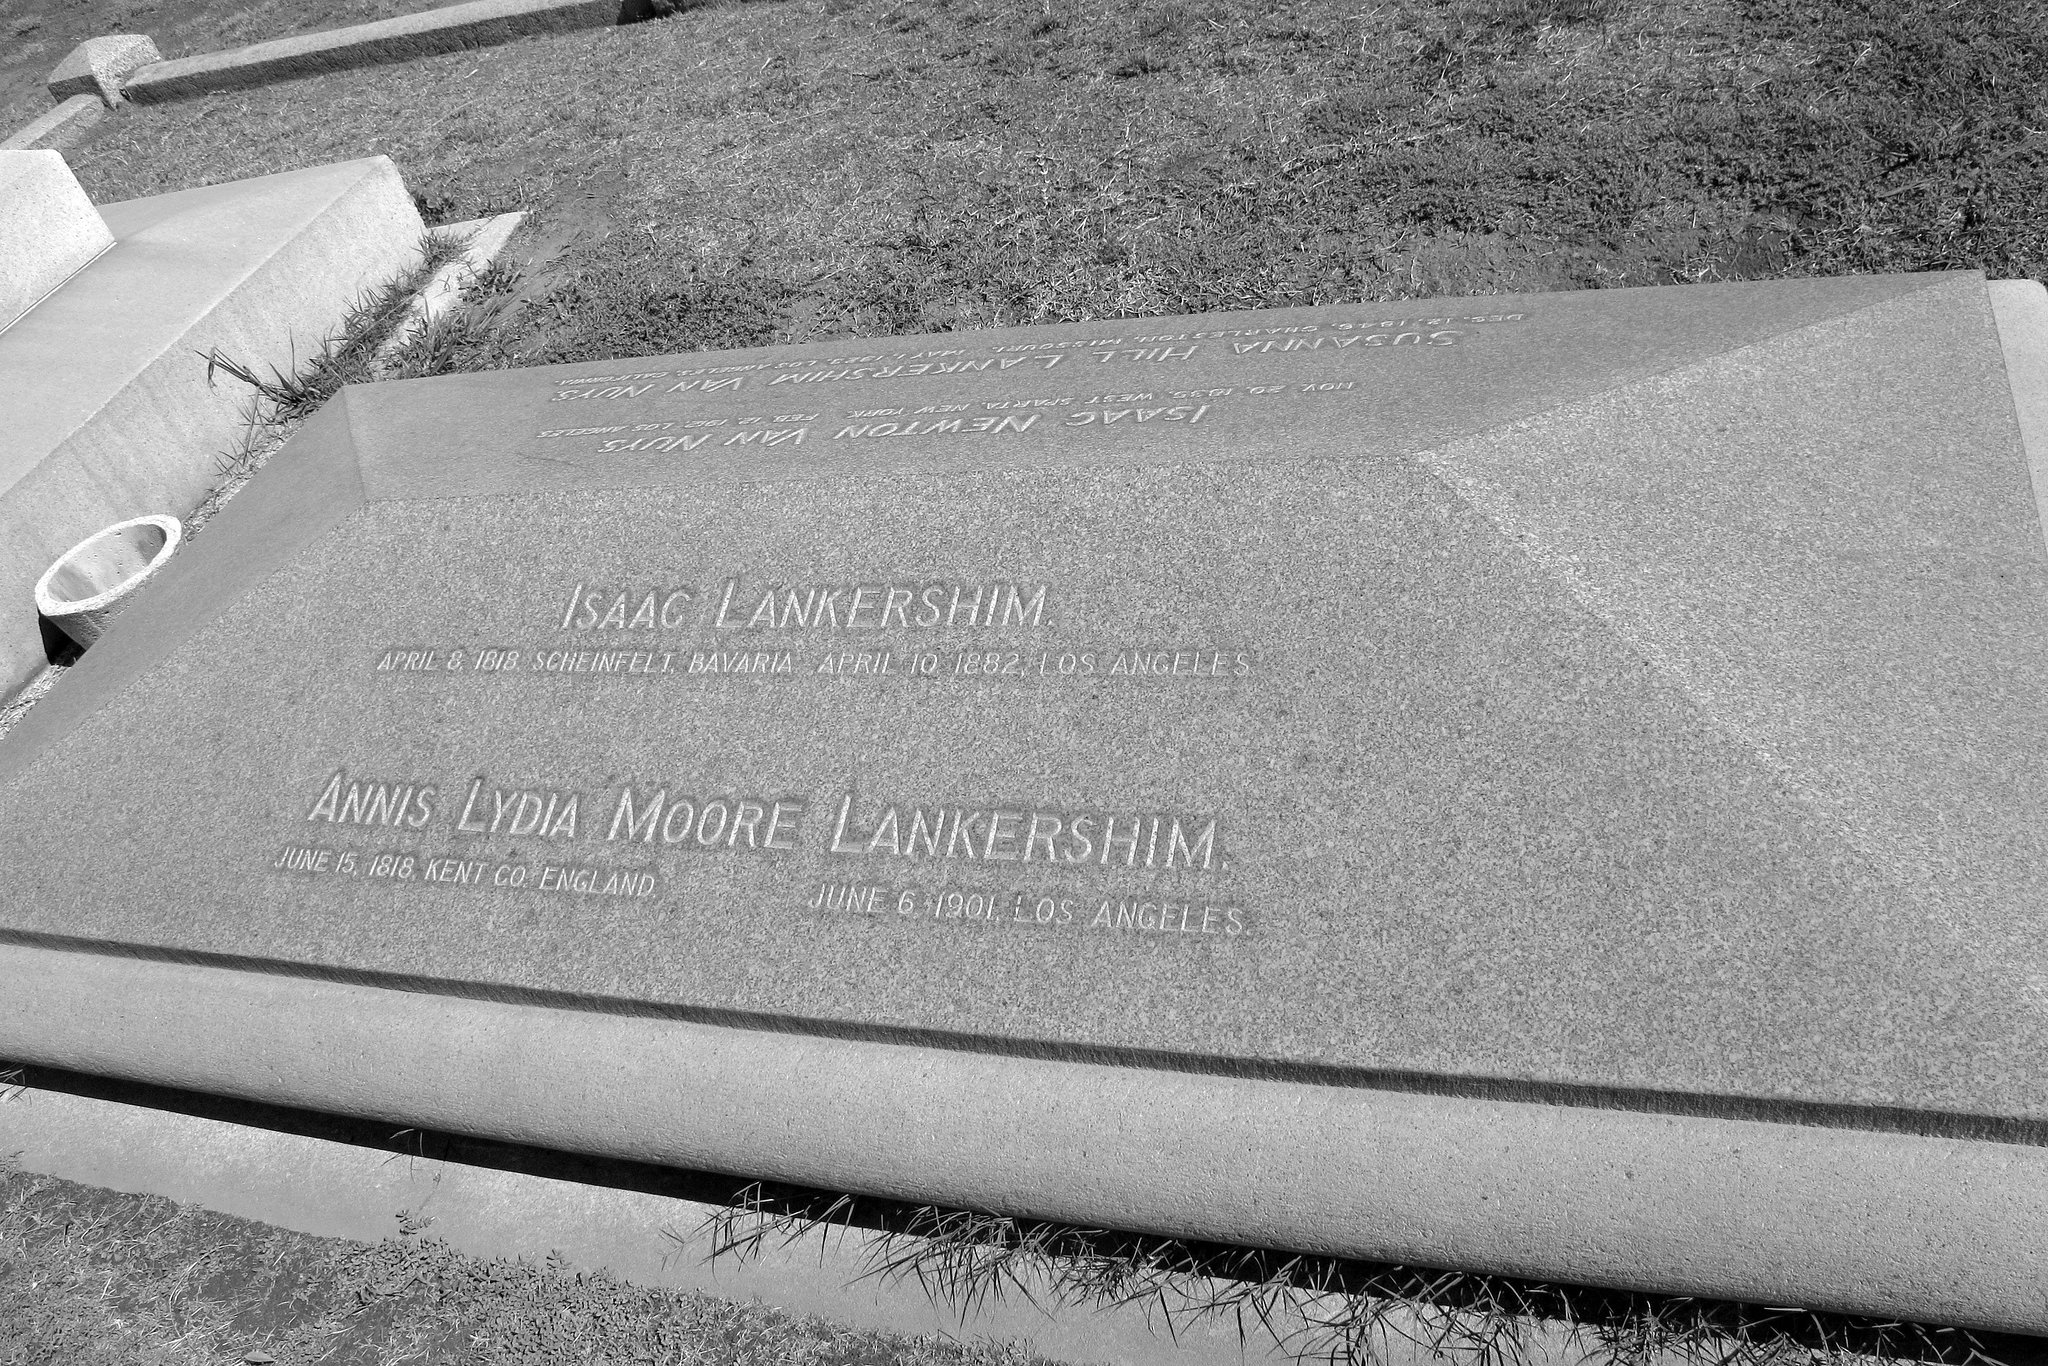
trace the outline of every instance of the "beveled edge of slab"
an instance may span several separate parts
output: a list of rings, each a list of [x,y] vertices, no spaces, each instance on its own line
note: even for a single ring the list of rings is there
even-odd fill
[[[456,50],[494,45],[530,35],[618,25],[652,17],[646,0],[468,0],[464,3],[344,28],[278,38],[239,48],[154,63],[133,71],[123,84],[121,95],[137,104],[162,103],[346,69],[394,63]]]
[[[1334,1086],[914,1046],[456,996],[0,942],[0,1059],[620,1159],[1170,1236],[1611,1287],[1882,1316],[2024,1334],[2048,1334],[2037,1269],[2048,1260],[2048,1147]]]
[[[2035,279],[1987,281],[1987,288],[2005,360],[2017,420],[2044,531],[2048,535],[2048,288]]]

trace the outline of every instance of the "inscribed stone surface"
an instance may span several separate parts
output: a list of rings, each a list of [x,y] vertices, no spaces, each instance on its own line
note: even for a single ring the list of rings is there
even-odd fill
[[[2048,1017],[2038,925],[2048,847],[2048,566],[1982,278],[1961,273],[1438,301],[905,338],[573,366],[348,389],[313,421],[0,750],[1,933],[451,990],[599,1002],[718,1020],[1185,1065],[1528,1092],[1848,1107],[1843,1113],[2048,1119]]]

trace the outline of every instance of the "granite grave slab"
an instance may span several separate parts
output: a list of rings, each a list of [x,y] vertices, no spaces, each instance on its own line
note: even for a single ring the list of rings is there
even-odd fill
[[[1365,305],[858,341],[399,382],[346,390],[307,425],[0,748],[2,1057],[683,1165],[1231,1241],[2048,1333],[2035,1282],[2048,1240],[2048,551],[1987,282],[1962,272]]]

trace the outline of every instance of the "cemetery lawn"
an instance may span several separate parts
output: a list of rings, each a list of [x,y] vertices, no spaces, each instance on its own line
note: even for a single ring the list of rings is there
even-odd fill
[[[1107,6],[1072,0],[761,0],[700,6],[642,25],[550,37],[120,114],[69,155],[89,193],[104,201],[378,153],[393,157],[433,222],[522,207],[536,215],[480,309],[412,372],[602,359],[869,335],[1361,300],[1955,268],[2006,278],[2048,275],[2048,7],[2035,0],[1198,0]]]
[[[578,1273],[552,1260],[544,1265],[469,1257],[412,1225],[379,1244],[320,1239],[168,1201],[95,1189],[0,1168],[0,1363],[65,1361],[70,1366],[134,1366],[138,1363],[238,1362],[292,1366],[315,1362],[688,1362],[695,1366],[1036,1366],[1042,1360],[996,1344],[964,1344],[852,1330],[760,1305],[725,1301],[692,1292],[630,1286],[601,1273]]]

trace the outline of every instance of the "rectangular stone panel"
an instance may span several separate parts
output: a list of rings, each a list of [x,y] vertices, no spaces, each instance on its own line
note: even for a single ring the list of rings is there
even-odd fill
[[[505,372],[344,390],[0,749],[5,938],[813,1034],[1299,1079],[1795,1117],[1859,1126],[2033,1134],[2048,1116],[2040,913],[2048,808],[2048,563],[1983,279],[1962,273],[1372,305],[862,341]]]

